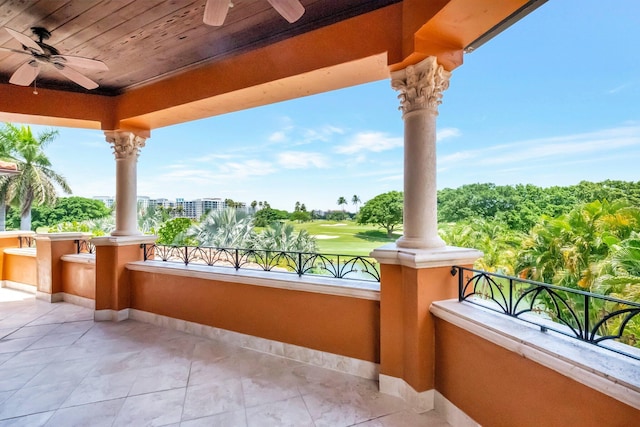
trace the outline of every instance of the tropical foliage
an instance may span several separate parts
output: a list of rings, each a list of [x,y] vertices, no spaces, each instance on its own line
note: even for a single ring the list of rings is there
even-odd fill
[[[223,210],[210,211],[200,222],[192,226],[187,232],[187,236],[191,238],[201,246],[207,246],[225,248],[245,248],[250,241],[252,241],[254,234],[252,222],[252,218],[242,214],[233,208],[229,207]]]
[[[69,195],[71,190],[64,177],[53,170],[50,161],[42,150],[59,135],[57,131],[50,130],[42,132],[36,136],[32,133],[30,126],[16,126],[7,122],[0,131],[0,154],[5,158],[17,164],[18,174],[0,177],[0,206],[4,207],[6,201],[16,205],[20,211],[20,229],[25,230],[32,230],[31,209],[33,205],[54,204],[57,198],[56,186]]]

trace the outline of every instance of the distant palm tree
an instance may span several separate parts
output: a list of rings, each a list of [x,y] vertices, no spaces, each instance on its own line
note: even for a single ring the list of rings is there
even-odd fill
[[[29,126],[17,126],[7,123],[0,131],[0,145],[8,148],[9,159],[17,164],[18,174],[7,177],[0,182],[0,200],[2,195],[6,195],[7,199],[18,204],[20,209],[21,222],[20,229],[25,230],[31,230],[31,208],[34,202],[38,205],[46,203],[53,204],[57,198],[55,183],[66,193],[70,194],[71,190],[64,177],[51,169],[51,163],[42,149],[58,136],[58,131],[51,130],[42,132],[38,136],[34,136]]]
[[[358,206],[361,202],[361,200],[358,195],[353,195],[351,201],[354,206],[356,206],[356,213],[358,210]]]
[[[337,201],[337,203],[339,206],[343,206],[342,210],[343,210],[344,213],[344,204],[345,205],[349,204],[345,198],[346,197],[341,196]]]

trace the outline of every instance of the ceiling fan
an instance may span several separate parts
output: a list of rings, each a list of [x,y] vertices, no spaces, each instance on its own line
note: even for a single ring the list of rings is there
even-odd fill
[[[39,40],[34,40],[23,34],[9,28],[5,27],[6,31],[15,39],[22,44],[22,50],[11,49],[0,47],[1,50],[32,56],[14,72],[9,81],[10,83],[23,86],[28,86],[35,81],[42,65],[50,65],[61,74],[86,89],[96,89],[99,85],[72,67],[76,67],[92,71],[108,71],[107,65],[103,62],[98,60],[75,56],[61,55],[57,49],[43,42],[52,35],[49,31],[41,27],[32,27],[31,31]]]
[[[233,6],[232,2],[229,0],[207,0],[204,13],[203,22],[208,25],[214,26],[218,26],[222,25],[226,17],[229,8]],[[267,0],[275,10],[289,22],[292,23],[296,22],[304,13],[305,9],[299,0]]]

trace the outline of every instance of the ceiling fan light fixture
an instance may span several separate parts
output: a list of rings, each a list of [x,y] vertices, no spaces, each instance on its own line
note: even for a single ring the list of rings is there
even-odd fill
[[[267,0],[275,10],[290,23],[294,23],[301,18],[305,11],[304,6],[297,0]]]
[[[204,12],[203,21],[206,25],[215,26],[219,26],[223,25],[229,9],[235,5],[229,0],[207,0]],[[268,0],[271,6],[283,17],[289,22],[292,23],[296,22],[304,14],[305,9],[299,0]]]
[[[229,0],[207,0],[204,12],[203,21],[206,25],[215,26],[220,26],[223,24],[229,9],[232,5]]]

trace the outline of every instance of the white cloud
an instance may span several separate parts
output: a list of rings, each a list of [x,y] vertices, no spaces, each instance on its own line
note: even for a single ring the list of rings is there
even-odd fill
[[[313,129],[305,129],[301,130],[301,134],[300,138],[292,145],[304,145],[319,141],[323,142],[327,142],[331,141],[332,137],[337,134],[339,135],[344,134],[344,130],[338,127],[330,125],[326,125]]]
[[[457,128],[443,128],[439,130],[438,129],[436,136],[436,140],[437,142],[441,142],[446,139],[458,137],[462,135],[462,132]]]
[[[323,154],[312,152],[290,151],[279,153],[277,157],[278,161],[278,164],[287,169],[305,169],[313,167],[318,168],[325,168],[329,167],[328,159]]]
[[[277,131],[272,133],[268,138],[268,141],[273,142],[282,142],[286,140],[287,138],[285,131],[280,130],[282,131]]]
[[[466,160],[472,161],[476,164],[486,166],[538,161],[551,161],[556,162],[570,157],[574,159],[580,156],[593,156],[607,154],[614,150],[636,146],[640,146],[640,126],[626,126],[593,132],[521,141],[514,143],[497,145],[475,150],[466,150],[443,156],[438,159],[439,166],[451,165]]]
[[[231,159],[235,156],[229,154],[212,153],[212,154],[205,155],[200,157],[191,159],[192,160],[198,162],[211,162],[221,160],[226,160]]]
[[[399,175],[394,175],[381,178],[377,180],[378,182],[395,181],[402,181],[403,179],[403,175],[401,174]]]
[[[251,176],[260,176],[272,174],[277,171],[271,163],[259,160],[248,160],[240,162],[227,162],[219,166],[220,171],[225,177],[236,178],[245,178]]]
[[[356,154],[364,151],[379,152],[390,150],[403,146],[403,139],[398,137],[392,137],[387,134],[380,132],[359,132],[345,145],[336,147],[335,152],[343,154]]]

